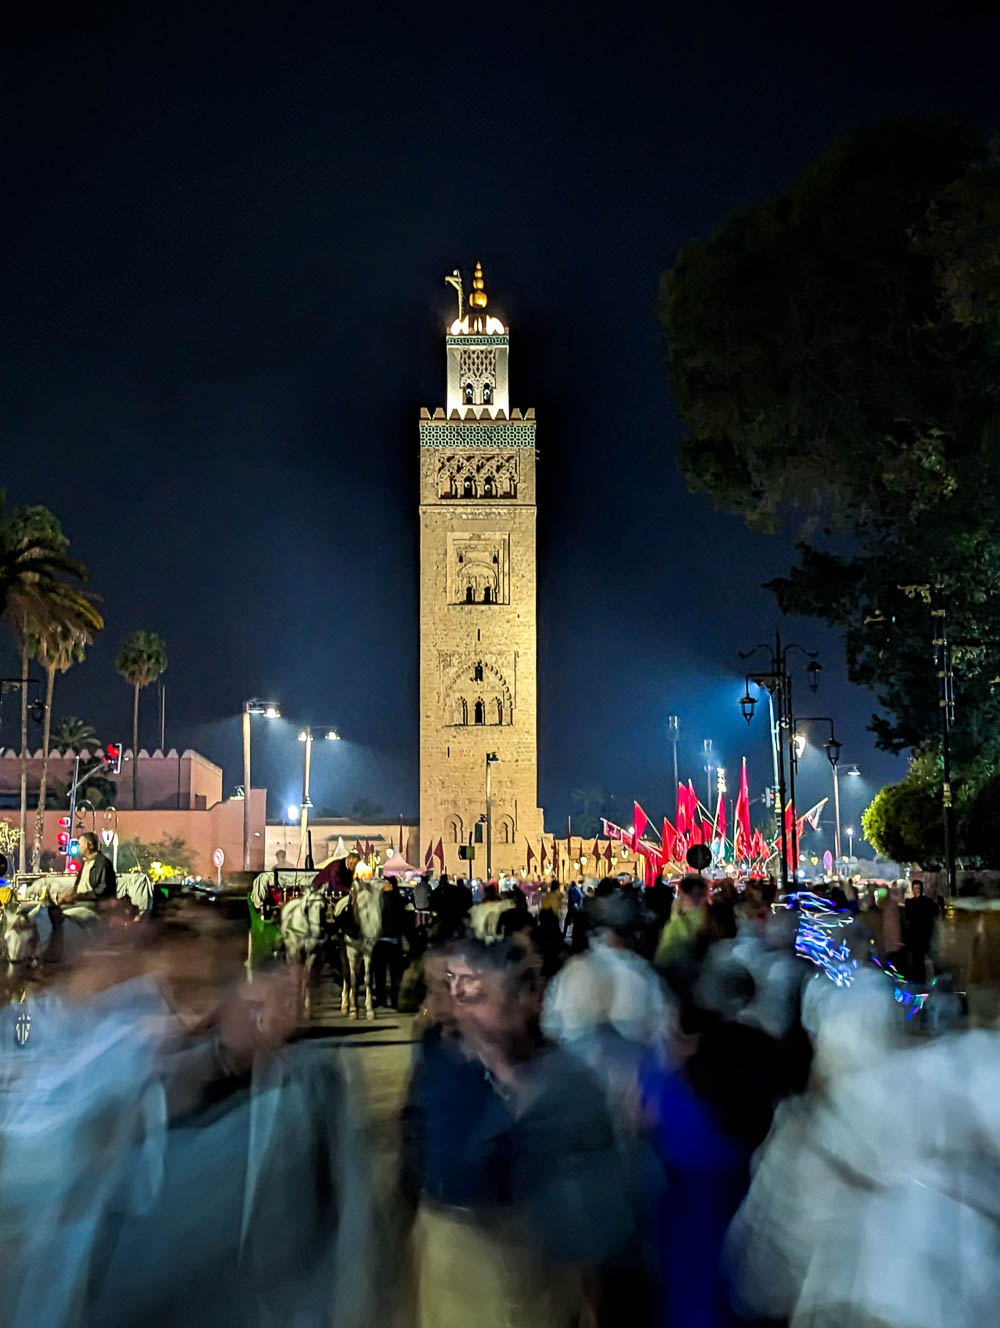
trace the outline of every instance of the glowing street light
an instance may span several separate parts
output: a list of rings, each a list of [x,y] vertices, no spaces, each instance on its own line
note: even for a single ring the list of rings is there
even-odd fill
[[[248,872],[251,867],[250,856],[251,840],[250,817],[251,769],[251,716],[260,715],[269,719],[280,718],[280,705],[276,702],[252,698],[243,702],[242,711],[243,777],[244,785],[243,832],[243,869]]]
[[[286,810],[287,814],[287,819],[292,822],[298,821],[300,813],[300,809],[298,805],[294,804],[289,804]]]
[[[301,842],[306,844],[306,855],[304,865],[307,870],[312,870],[314,864],[308,841],[308,820],[309,810],[313,805],[310,798],[310,780],[313,737],[313,725],[305,725],[298,734],[298,740],[304,744],[303,792],[301,806]],[[333,726],[316,726],[316,728],[323,729],[324,741],[338,741],[340,737],[339,733]]]

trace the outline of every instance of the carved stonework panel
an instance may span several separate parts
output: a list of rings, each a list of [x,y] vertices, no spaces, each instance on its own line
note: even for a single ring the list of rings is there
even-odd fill
[[[509,567],[509,536],[505,533],[476,532],[465,533],[449,532],[448,538],[447,594],[449,603],[506,604],[510,602]]]
[[[513,697],[509,685],[500,668],[489,655],[470,657],[451,652],[440,655],[442,709],[446,723],[458,726],[484,726],[511,725],[514,721]]]
[[[459,358],[459,373],[462,386],[470,382],[478,389],[485,380],[496,385],[496,351],[492,348],[462,348]],[[481,399],[477,394],[477,400]]]
[[[516,498],[519,467],[517,453],[462,453],[458,451],[442,453],[437,466],[437,487],[441,498]]]

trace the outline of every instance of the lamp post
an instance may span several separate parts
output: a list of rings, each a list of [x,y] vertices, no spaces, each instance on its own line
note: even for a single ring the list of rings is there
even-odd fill
[[[280,708],[276,702],[263,701],[257,697],[243,702],[242,711],[243,783],[244,797],[243,822],[243,870],[248,872],[251,868],[250,858],[251,854],[250,800],[251,784],[251,715],[262,715],[268,718],[280,718]]]
[[[848,859],[849,863],[853,863],[854,858],[853,849],[853,845],[854,829],[852,825],[845,828],[849,839],[849,854]]]
[[[713,804],[712,793],[712,776],[713,766],[711,762],[713,743],[712,739],[703,739],[703,754],[705,758],[705,766],[707,782],[707,796],[706,807],[711,814]]]
[[[312,806],[310,795],[310,781],[313,738],[312,725],[307,725],[298,733],[298,740],[304,744],[304,760],[301,811],[301,831],[299,856],[301,856],[303,845],[306,849],[304,864],[305,870],[313,870],[314,864],[308,838],[308,827],[309,811]],[[324,726],[324,740],[339,741],[340,734],[334,727]]]
[[[496,753],[488,753],[485,758],[485,794],[486,816],[486,879],[488,883],[492,878],[492,765],[500,760]]]
[[[777,746],[777,775],[779,806],[777,810],[780,844],[780,871],[783,891],[788,891],[790,858],[793,872],[797,864],[794,846],[788,845],[785,823],[786,790],[784,746],[787,737],[789,745],[789,779],[793,828],[795,799],[794,781],[796,761],[794,741],[794,716],[791,678],[788,668],[788,654],[796,650],[808,659],[806,671],[810,689],[816,692],[822,667],[816,660],[817,653],[793,643],[782,647],[780,633],[776,633],[774,646],[759,644],[747,652],[739,652],[739,659],[747,660],[762,649],[770,654],[769,667],[760,672],[747,674],[745,693],[739,702],[741,712],[749,725],[756,706],[756,698],[748,691],[751,682],[767,691],[775,716],[775,728],[779,736]]]
[[[796,723],[807,723],[816,722],[830,724],[830,737],[823,745],[829,762],[832,768],[835,817],[835,862],[841,858],[841,820],[838,766],[842,745],[835,737],[834,722],[831,717],[806,716],[797,718]],[[802,735],[795,733],[794,738],[796,744]],[[803,749],[797,749],[800,757]]]
[[[673,748],[673,767],[674,789],[675,794],[679,783],[678,766],[679,717],[675,715],[668,715],[667,720],[667,737]]]

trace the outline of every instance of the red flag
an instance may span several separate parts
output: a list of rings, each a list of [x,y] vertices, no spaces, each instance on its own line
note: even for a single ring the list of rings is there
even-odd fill
[[[529,841],[526,838],[527,852],[526,864],[529,872],[530,870],[532,862],[537,860],[537,856],[534,851]]]
[[[440,864],[440,871],[444,872],[444,858],[443,841],[440,837],[438,843],[435,849],[435,855],[438,859]]]
[[[369,862],[372,856],[373,849],[370,840],[366,839],[365,845],[364,856],[366,862]]]
[[[640,839],[648,823],[648,818],[638,803],[634,801],[634,841],[637,847]]]
[[[801,822],[795,823],[793,804],[789,801],[785,810],[784,824],[787,858],[790,870],[797,871],[799,860],[799,846],[798,842],[801,831]]]
[[[425,869],[429,869],[431,867],[433,860],[433,838],[429,843],[425,855],[424,863]]]
[[[599,845],[599,840],[595,838],[592,855],[595,861],[599,861],[601,855]]]
[[[610,864],[613,856],[612,851],[612,847],[610,838],[606,843],[603,855],[605,859],[606,863]]]
[[[751,849],[751,857],[756,861],[765,861],[770,856],[766,842],[760,830],[756,829],[753,835]]]
[[[676,834],[682,845],[686,845],[688,831],[689,829],[687,788],[682,784],[678,784],[676,820]]]
[[[355,844],[355,850],[359,858],[364,858],[364,850],[362,845],[359,839],[356,839]]]
[[[746,766],[746,760],[744,756],[742,764],[740,787],[735,810],[734,845],[734,859],[739,860],[747,857],[751,851],[751,836],[749,812],[749,796]]]
[[[724,794],[720,792],[718,796],[713,838],[725,840],[727,831],[725,800]]]
[[[676,852],[676,846],[677,832],[665,816],[663,822],[662,838],[663,852],[665,860],[673,860]]]
[[[540,864],[541,872],[545,873],[548,856],[544,838],[541,841],[541,849]]]

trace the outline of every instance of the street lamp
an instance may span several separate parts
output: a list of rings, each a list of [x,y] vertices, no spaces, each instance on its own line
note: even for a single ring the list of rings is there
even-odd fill
[[[839,783],[839,769],[838,765],[842,748],[842,744],[836,739],[833,719],[829,717],[806,716],[797,718],[796,724],[816,722],[830,724],[830,737],[823,745],[828,760],[832,769],[835,818],[835,862],[841,858],[841,821]],[[805,743],[804,737],[796,733],[795,738],[798,756],[801,756]],[[797,747],[800,737],[802,741],[802,750]]]
[[[310,798],[310,782],[313,734],[311,725],[307,725],[298,733],[298,740],[304,744],[303,792],[302,792],[300,853],[303,844],[307,847],[304,864],[305,870],[312,870],[314,866],[308,834],[308,822],[309,810],[313,805]],[[339,732],[333,727],[316,725],[315,727],[324,729],[324,741],[339,741]]]
[[[679,718],[677,715],[668,715],[667,720],[667,731],[668,741],[673,745],[673,762],[674,784],[675,788],[679,785],[678,766]]]
[[[250,793],[251,789],[251,715],[260,715],[270,719],[280,718],[280,708],[276,702],[252,698],[243,702],[242,715],[243,773],[244,785],[243,834],[243,869],[248,872],[251,868]]]
[[[792,681],[788,666],[788,654],[796,650],[807,658],[807,680],[811,690],[817,690],[822,666],[817,662],[816,653],[793,643],[782,647],[780,632],[776,633],[774,646],[759,644],[747,652],[739,652],[740,660],[748,660],[762,649],[770,654],[770,666],[756,673],[746,673],[745,692],[739,703],[741,711],[748,724],[753,717],[756,701],[749,691],[751,681],[768,692],[771,723],[772,751],[779,797],[778,822],[781,851],[780,862],[782,890],[787,892],[789,883],[789,858],[794,872],[797,862],[796,847],[787,843],[785,810],[786,800],[784,744],[787,738],[794,739],[795,729]],[[789,786],[792,822],[794,826],[796,756],[793,745],[789,753]]]
[[[854,826],[847,826],[845,829],[849,839],[849,862],[853,862],[854,857],[853,850]]]
[[[495,752],[486,754],[485,761],[485,791],[486,813],[486,879],[488,883],[492,878],[492,777],[491,773],[492,765],[499,762],[499,756]]]

